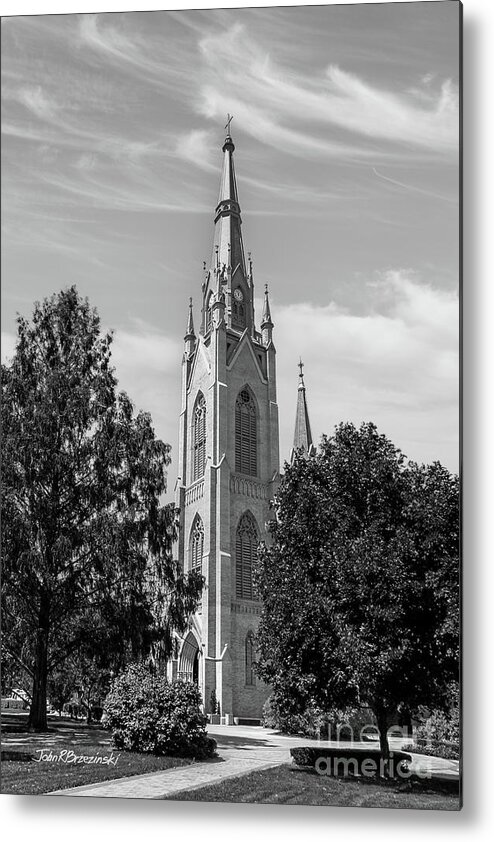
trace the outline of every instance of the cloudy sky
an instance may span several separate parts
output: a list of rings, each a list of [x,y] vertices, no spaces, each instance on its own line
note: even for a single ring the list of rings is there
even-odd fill
[[[269,281],[278,365],[281,458],[288,457],[294,426],[299,355],[304,359],[311,425],[316,439],[342,420],[372,420],[411,458],[422,463],[438,459],[453,471],[458,467],[458,3],[445,1],[420,3],[20,17],[2,20],[2,355],[7,359],[14,345],[16,311],[29,315],[34,301],[73,283],[98,309],[104,326],[115,330],[114,359],[120,383],[138,406],[151,411],[158,435],[177,449],[181,356],[189,295],[199,304],[203,260],[210,258],[226,113],[235,115],[232,125],[245,248],[252,252],[258,297]],[[177,470],[172,463],[168,480],[172,492]]]

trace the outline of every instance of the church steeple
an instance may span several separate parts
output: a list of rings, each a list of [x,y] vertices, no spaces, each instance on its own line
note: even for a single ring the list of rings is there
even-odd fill
[[[227,326],[242,331],[247,327],[250,333],[254,332],[253,286],[251,276],[247,271],[241,229],[241,212],[239,203],[233,153],[236,149],[229,130],[232,118],[229,114],[225,128],[227,133],[222,147],[223,161],[219,195],[214,218],[215,228],[211,262],[203,287],[203,325],[202,332],[207,333],[213,322],[209,313],[220,288],[225,298],[225,319]]]
[[[214,212],[214,233],[211,263],[203,263],[201,327],[196,337],[190,301],[182,362],[182,391],[178,451],[178,474],[175,499],[179,520],[176,557],[181,570],[201,573],[206,581],[201,602],[182,638],[177,635],[177,645],[167,669],[169,680],[181,676],[197,682],[205,706],[214,691],[226,722],[233,722],[235,717],[258,719],[270,690],[261,680],[256,680],[252,669],[253,641],[262,607],[255,589],[252,564],[259,542],[266,540],[272,500],[279,486],[279,435],[276,375],[276,353],[268,292],[264,294],[260,330],[254,324],[254,282],[251,256],[245,261],[242,241],[240,211],[233,158],[234,148],[228,117],[224,142],[219,199]]]
[[[313,445],[307,403],[305,386],[303,374],[303,370],[304,364],[300,358],[299,367],[300,371],[299,378],[295,428],[293,446],[291,453],[291,462],[293,462],[296,452],[300,452],[306,458],[315,453],[315,446]]]
[[[268,285],[266,282],[265,287],[265,294],[262,318],[261,323],[261,328],[263,343],[264,345],[268,345],[272,340],[272,332],[273,324],[271,316],[269,301]]]
[[[185,348],[185,352],[189,358],[191,357],[195,349],[196,338],[194,329],[193,318],[193,302],[192,297],[189,300],[189,306],[187,324],[186,333],[184,337]]]

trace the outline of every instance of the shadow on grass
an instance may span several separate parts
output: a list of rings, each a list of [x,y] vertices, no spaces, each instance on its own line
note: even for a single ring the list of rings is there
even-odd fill
[[[276,743],[270,741],[269,738],[265,739],[261,739],[241,736],[237,737],[232,735],[223,735],[215,733],[210,735],[216,740],[219,748],[237,748],[245,750],[259,748],[279,748],[280,746]]]

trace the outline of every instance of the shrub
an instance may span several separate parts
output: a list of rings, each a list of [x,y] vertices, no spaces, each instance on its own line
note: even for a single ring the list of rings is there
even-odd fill
[[[450,759],[459,759],[460,729],[459,696],[458,685],[452,685],[450,689],[450,706],[447,713],[440,710],[434,710],[427,719],[416,728],[413,745],[408,749],[422,754],[435,756]]]
[[[379,776],[381,772],[381,751],[377,749],[369,749],[316,746],[303,746],[289,749],[294,762],[299,766],[314,768],[321,759],[326,761],[327,774],[339,775],[356,774],[363,774],[367,777],[373,774]],[[401,770],[407,772],[411,759],[410,755],[401,751],[390,752],[389,762],[386,767],[386,776],[391,775],[401,777]]]
[[[309,707],[302,713],[293,713],[280,710],[275,698],[273,695],[268,698],[263,707],[261,724],[265,727],[276,729],[284,733],[300,735],[315,738],[319,737],[321,729],[324,725],[325,717],[322,711],[314,705]]]
[[[113,743],[116,749],[173,756],[203,758],[215,755],[216,742],[208,737],[205,729],[206,718],[200,711],[201,698],[197,686],[189,682],[177,681],[169,683],[163,675],[153,675],[147,667],[139,664],[131,665],[113,681],[104,706],[105,727],[111,730]]]
[[[332,739],[341,741],[360,740],[362,727],[371,725],[375,726],[375,717],[369,708],[357,708],[335,709],[324,711],[314,705],[309,706],[303,713],[289,713],[280,709],[275,696],[271,695],[264,704],[262,718],[262,724],[266,727],[276,729],[288,734],[295,734],[313,738]]]
[[[376,720],[374,715],[370,709],[366,707],[349,707],[341,709],[332,709],[325,713],[325,731],[328,739],[343,741],[360,741],[367,738],[372,733],[377,733]]]
[[[403,746],[403,750],[423,755],[443,758],[444,759],[459,760],[460,753],[458,744],[450,744],[438,743],[434,744],[428,743],[424,743],[420,741],[415,741],[414,743],[410,743]]]

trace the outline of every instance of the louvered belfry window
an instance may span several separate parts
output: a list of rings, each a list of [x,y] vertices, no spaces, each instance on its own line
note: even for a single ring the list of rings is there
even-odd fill
[[[204,475],[206,456],[206,404],[204,396],[200,394],[197,399],[194,411],[193,420],[193,482]]]
[[[235,409],[235,470],[241,473],[257,476],[257,417],[255,403],[249,390],[244,388],[237,397]]]
[[[191,533],[190,548],[190,569],[199,573],[202,573],[202,561],[204,542],[204,529],[202,521],[200,517],[196,517]]]
[[[253,516],[247,512],[241,518],[237,527],[235,561],[236,559],[236,594],[237,598],[248,599],[253,599],[257,598],[253,587],[253,579],[252,575],[253,565],[256,555],[258,540],[258,530]]]

